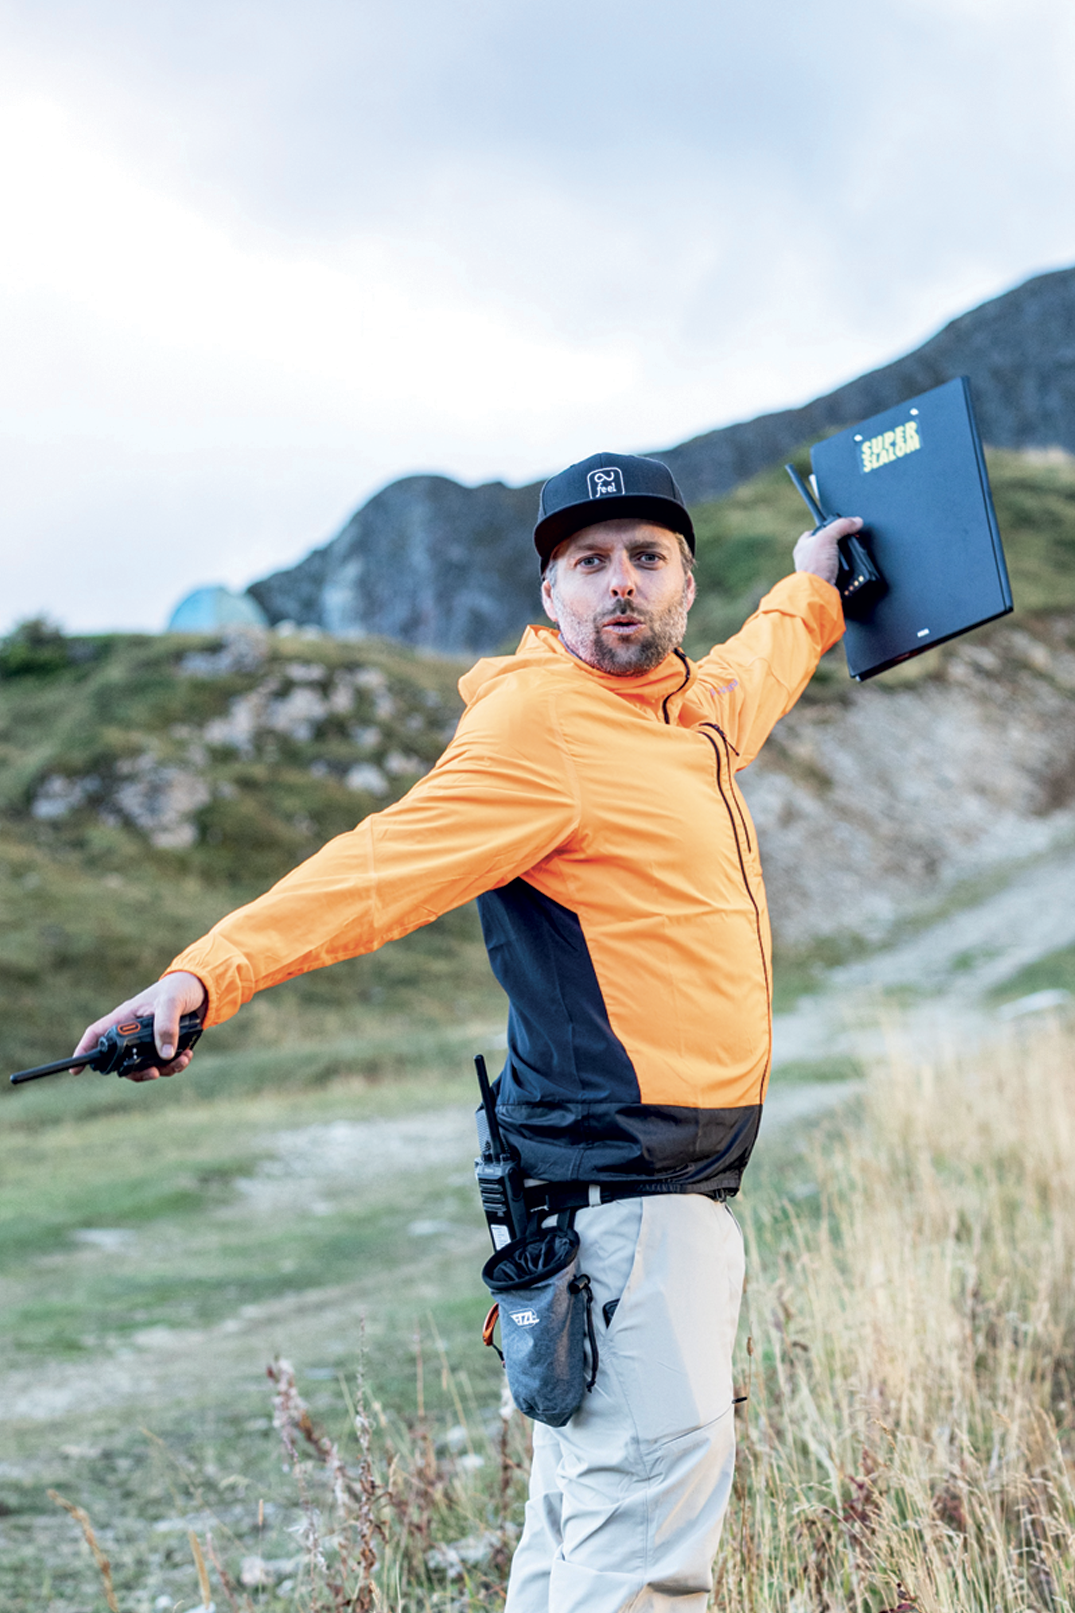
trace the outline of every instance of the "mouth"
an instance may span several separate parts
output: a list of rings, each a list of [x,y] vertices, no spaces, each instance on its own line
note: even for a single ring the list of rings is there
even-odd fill
[[[601,624],[601,632],[610,631],[615,636],[629,636],[645,625],[642,619],[636,616],[624,614],[619,614],[607,620]]]

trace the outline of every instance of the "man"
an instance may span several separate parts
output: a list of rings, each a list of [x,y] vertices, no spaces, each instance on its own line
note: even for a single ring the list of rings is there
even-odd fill
[[[460,683],[468,707],[444,756],[404,799],[329,844],[257,901],[232,914],[176,958],[164,978],[86,1030],[81,1052],[124,1015],[153,1012],[161,1063],[140,1079],[181,1070],[190,1056],[173,1057],[180,1013],[205,1009],[207,1025],[229,1018],[255,991],[345,957],[367,952],[476,896],[492,966],[510,998],[508,1057],[497,1092],[500,1126],[521,1157],[532,1204],[572,1209],[600,1320],[600,1368],[593,1390],[563,1429],[536,1426],[530,1500],[509,1586],[508,1613],[702,1613],[734,1464],[731,1360],[744,1272],[740,1233],[724,1201],[736,1192],[757,1133],[770,1058],[770,942],[756,838],[736,780],[844,628],[836,580],[836,540],[862,523],[842,518],[795,545],[796,573],[774,587],[739,634],[695,665],[679,649],[694,591],[692,522],[668,468],[640,457],[598,454],[555,477],[543,488],[535,541],[542,562],[544,608],[559,630],[529,629],[514,656],[480,662]]]

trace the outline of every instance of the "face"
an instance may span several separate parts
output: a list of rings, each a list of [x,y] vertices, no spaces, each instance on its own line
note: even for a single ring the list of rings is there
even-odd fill
[[[565,645],[585,662],[605,672],[628,677],[654,669],[681,641],[695,593],[694,579],[685,565],[677,534],[649,522],[625,519],[599,523],[579,531],[553,551],[554,565],[542,588],[545,611],[558,626]]]

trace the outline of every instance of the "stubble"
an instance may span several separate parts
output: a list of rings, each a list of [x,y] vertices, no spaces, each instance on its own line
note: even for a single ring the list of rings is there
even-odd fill
[[[612,608],[607,607],[590,619],[576,618],[563,611],[554,586],[553,594],[561,637],[570,649],[584,661],[609,674],[620,676],[640,675],[654,669],[681,643],[686,629],[689,607],[689,579],[685,579],[680,599],[657,612],[641,609],[636,602],[622,601]],[[629,642],[617,643],[601,630],[618,615],[627,615],[641,619],[645,630]]]

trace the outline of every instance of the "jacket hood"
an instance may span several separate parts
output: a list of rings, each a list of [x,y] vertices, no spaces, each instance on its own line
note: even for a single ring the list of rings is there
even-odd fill
[[[672,652],[655,668],[635,676],[609,674],[584,662],[567,649],[556,630],[545,626],[530,626],[525,631],[514,655],[481,659],[459,681],[458,687],[468,707],[489,692],[499,679],[510,676],[544,673],[570,680],[582,677],[594,680],[621,697],[643,706],[658,707],[669,699],[673,709],[695,678],[695,668],[682,653]]]

